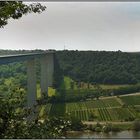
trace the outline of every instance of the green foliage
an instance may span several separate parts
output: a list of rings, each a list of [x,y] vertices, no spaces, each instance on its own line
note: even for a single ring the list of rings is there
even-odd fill
[[[56,96],[56,101],[67,102],[80,101],[84,101],[88,99],[100,99],[101,96],[109,96],[127,94],[138,92],[140,91],[140,84],[130,85],[122,85],[124,86],[118,85],[118,86],[116,85],[111,87],[111,86],[96,84],[91,88],[84,88],[83,85],[80,87],[76,84],[76,82],[69,77],[64,76],[64,78],[59,90],[57,90],[58,92],[58,96]],[[63,96],[65,98],[59,98],[60,96],[59,95]],[[82,82],[77,82],[81,84],[80,85],[84,83]],[[58,97],[59,99],[58,101]]]
[[[134,95],[132,96],[123,96],[121,97],[122,101],[128,105],[139,105],[140,103],[140,96],[135,95],[137,96]]]
[[[51,109],[49,115],[49,116],[53,117],[52,116],[58,117],[61,116],[61,117],[65,115],[65,103],[53,103],[51,107]]]
[[[0,4],[0,28],[5,26],[7,23],[9,18],[18,19],[22,17],[22,16],[32,12],[35,13],[40,13],[45,10],[46,7],[41,5],[41,4],[38,3],[34,4],[27,5],[20,1],[1,1]]]
[[[100,127],[96,127],[95,130],[97,132],[101,132],[102,131]]]
[[[21,136],[22,138],[23,133],[26,128],[24,126],[25,118],[27,114],[26,115],[26,110],[25,112],[23,111],[24,109],[21,110],[21,106],[22,108],[24,104],[24,95],[20,94],[9,94],[9,95],[5,97],[1,97],[0,100],[1,104],[0,105],[0,131],[1,135],[0,138],[17,138]],[[18,130],[20,129],[18,128],[22,128],[23,125],[23,129]]]
[[[140,131],[140,119],[136,119],[133,124],[133,129],[136,131]]]
[[[136,118],[138,118],[140,117],[140,113],[139,108],[135,107],[135,102],[133,102],[133,106],[126,106],[122,108],[121,104],[116,97],[109,97],[111,98],[106,98],[98,100],[93,100],[77,102],[66,103],[66,113],[70,115],[70,116],[74,116],[80,119],[80,120],[87,121],[132,121]],[[138,105],[137,102],[136,105]],[[130,97],[131,99],[131,96]],[[123,104],[123,101],[122,102]],[[140,105],[140,102],[139,103]]]
[[[106,133],[110,132],[112,129],[112,125],[107,123],[107,124],[102,127],[102,131]]]
[[[75,89],[74,88],[76,89],[76,82],[69,77],[65,76],[63,78],[62,76],[62,81],[60,87],[59,88],[63,90]]]
[[[140,75],[139,73],[140,69],[140,65],[139,60],[140,62],[140,57],[139,53],[126,53],[118,51],[117,52],[97,51],[70,51],[64,50],[66,51],[57,51],[56,54],[59,61],[60,67],[63,71],[64,75],[70,77],[74,80],[78,82],[83,82],[81,81],[88,83],[88,82],[92,83],[107,84],[134,84],[140,81]]]
[[[22,78],[24,76],[22,75],[19,76],[20,73],[21,75],[21,73],[25,75],[26,73],[26,68],[24,63],[10,63],[12,64],[5,65],[1,65],[0,70],[0,77],[3,78],[16,77],[18,80],[18,78]]]
[[[79,131],[83,130],[84,125],[82,124],[81,120],[77,118],[72,116],[71,119],[71,130]]]
[[[121,87],[117,89],[114,89],[113,91],[115,96],[116,95],[120,95],[133,93],[138,92],[140,91],[140,84],[135,84],[137,85],[131,85],[123,87]]]
[[[39,119],[39,115],[38,112],[34,113],[34,110],[35,112],[36,108],[29,109],[26,107],[25,106],[24,98],[25,98],[23,94],[19,94],[13,93],[14,94],[9,94],[5,97],[1,97],[0,100],[1,104],[0,105],[0,138],[3,139],[3,138],[8,139],[13,139],[19,138],[19,139],[23,138],[34,139],[40,138],[39,139],[45,138],[43,139],[50,138],[61,138],[65,133],[71,126],[71,120],[70,120],[66,118],[58,117],[60,118],[52,117],[51,118],[45,117],[43,122]]]
[[[97,115],[96,117],[93,113],[89,115],[89,119],[87,120],[91,121],[95,121],[93,120],[97,118]]]

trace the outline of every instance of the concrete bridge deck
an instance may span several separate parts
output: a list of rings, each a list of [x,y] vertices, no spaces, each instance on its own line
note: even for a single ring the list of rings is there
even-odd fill
[[[20,54],[6,55],[0,55],[0,64],[6,64],[14,62],[26,61],[31,59],[38,58],[39,58],[48,54],[54,54],[54,52],[52,51],[47,51],[47,52],[33,53]]]

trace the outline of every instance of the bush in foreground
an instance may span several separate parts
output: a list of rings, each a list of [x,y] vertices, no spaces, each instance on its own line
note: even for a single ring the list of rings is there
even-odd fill
[[[133,129],[136,131],[140,131],[140,119],[136,119],[133,124]]]

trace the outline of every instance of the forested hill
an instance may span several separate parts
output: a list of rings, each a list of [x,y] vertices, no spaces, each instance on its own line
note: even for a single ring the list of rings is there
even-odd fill
[[[71,77],[72,79],[76,81],[93,83],[108,84],[134,84],[140,82],[140,53],[127,53],[119,51],[115,52],[101,51],[70,51],[67,50],[63,51],[56,51],[55,64],[55,75],[56,79],[54,83],[58,85],[56,85],[57,88],[62,78],[61,74]],[[0,69],[0,74],[1,78],[4,77],[6,78],[16,74],[13,73],[23,72],[21,71],[25,72],[23,63],[20,64],[15,64],[15,67],[13,67],[13,72],[11,69],[11,65],[7,66],[1,66]],[[0,55],[11,54],[17,54],[37,52],[41,52],[44,50],[31,50],[33,51],[25,50],[0,50]],[[39,74],[39,69],[37,71]]]
[[[112,84],[134,84],[140,82],[140,53],[128,53],[119,51],[115,52],[101,51],[71,51],[65,50],[63,51],[57,51],[56,55],[59,61],[60,67],[63,71],[63,74],[69,76],[73,79],[77,81],[80,81],[93,83]]]

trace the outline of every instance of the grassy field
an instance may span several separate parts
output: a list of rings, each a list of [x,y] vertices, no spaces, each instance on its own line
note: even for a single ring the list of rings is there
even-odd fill
[[[52,104],[48,104],[44,105],[41,105],[39,109],[40,111],[39,115],[42,119],[43,118],[49,115],[51,108]]]
[[[62,89],[66,89],[67,90],[71,89],[71,81],[73,84],[73,89],[77,89],[77,87],[76,82],[69,77],[66,76],[65,75],[62,83],[61,86]]]
[[[49,87],[48,90],[48,96],[50,97],[56,94],[56,89],[55,89],[51,87]],[[39,84],[37,84],[37,97],[38,99],[42,97],[41,94],[41,89]]]
[[[117,89],[121,87],[122,87],[131,86],[126,84],[124,85],[105,85],[101,84],[100,87],[103,89]],[[94,88],[94,87],[93,86],[93,88]]]
[[[76,82],[69,77],[66,76],[65,75],[62,83],[61,86],[62,89],[66,89],[67,90],[71,89],[71,82],[73,82],[74,87],[73,88],[74,90],[81,89],[95,89],[96,88],[95,85],[82,82],[78,83],[80,84],[80,87],[77,86]],[[124,85],[108,85],[100,84],[99,86],[103,89],[117,89],[121,87],[122,87],[131,86],[126,84]]]

